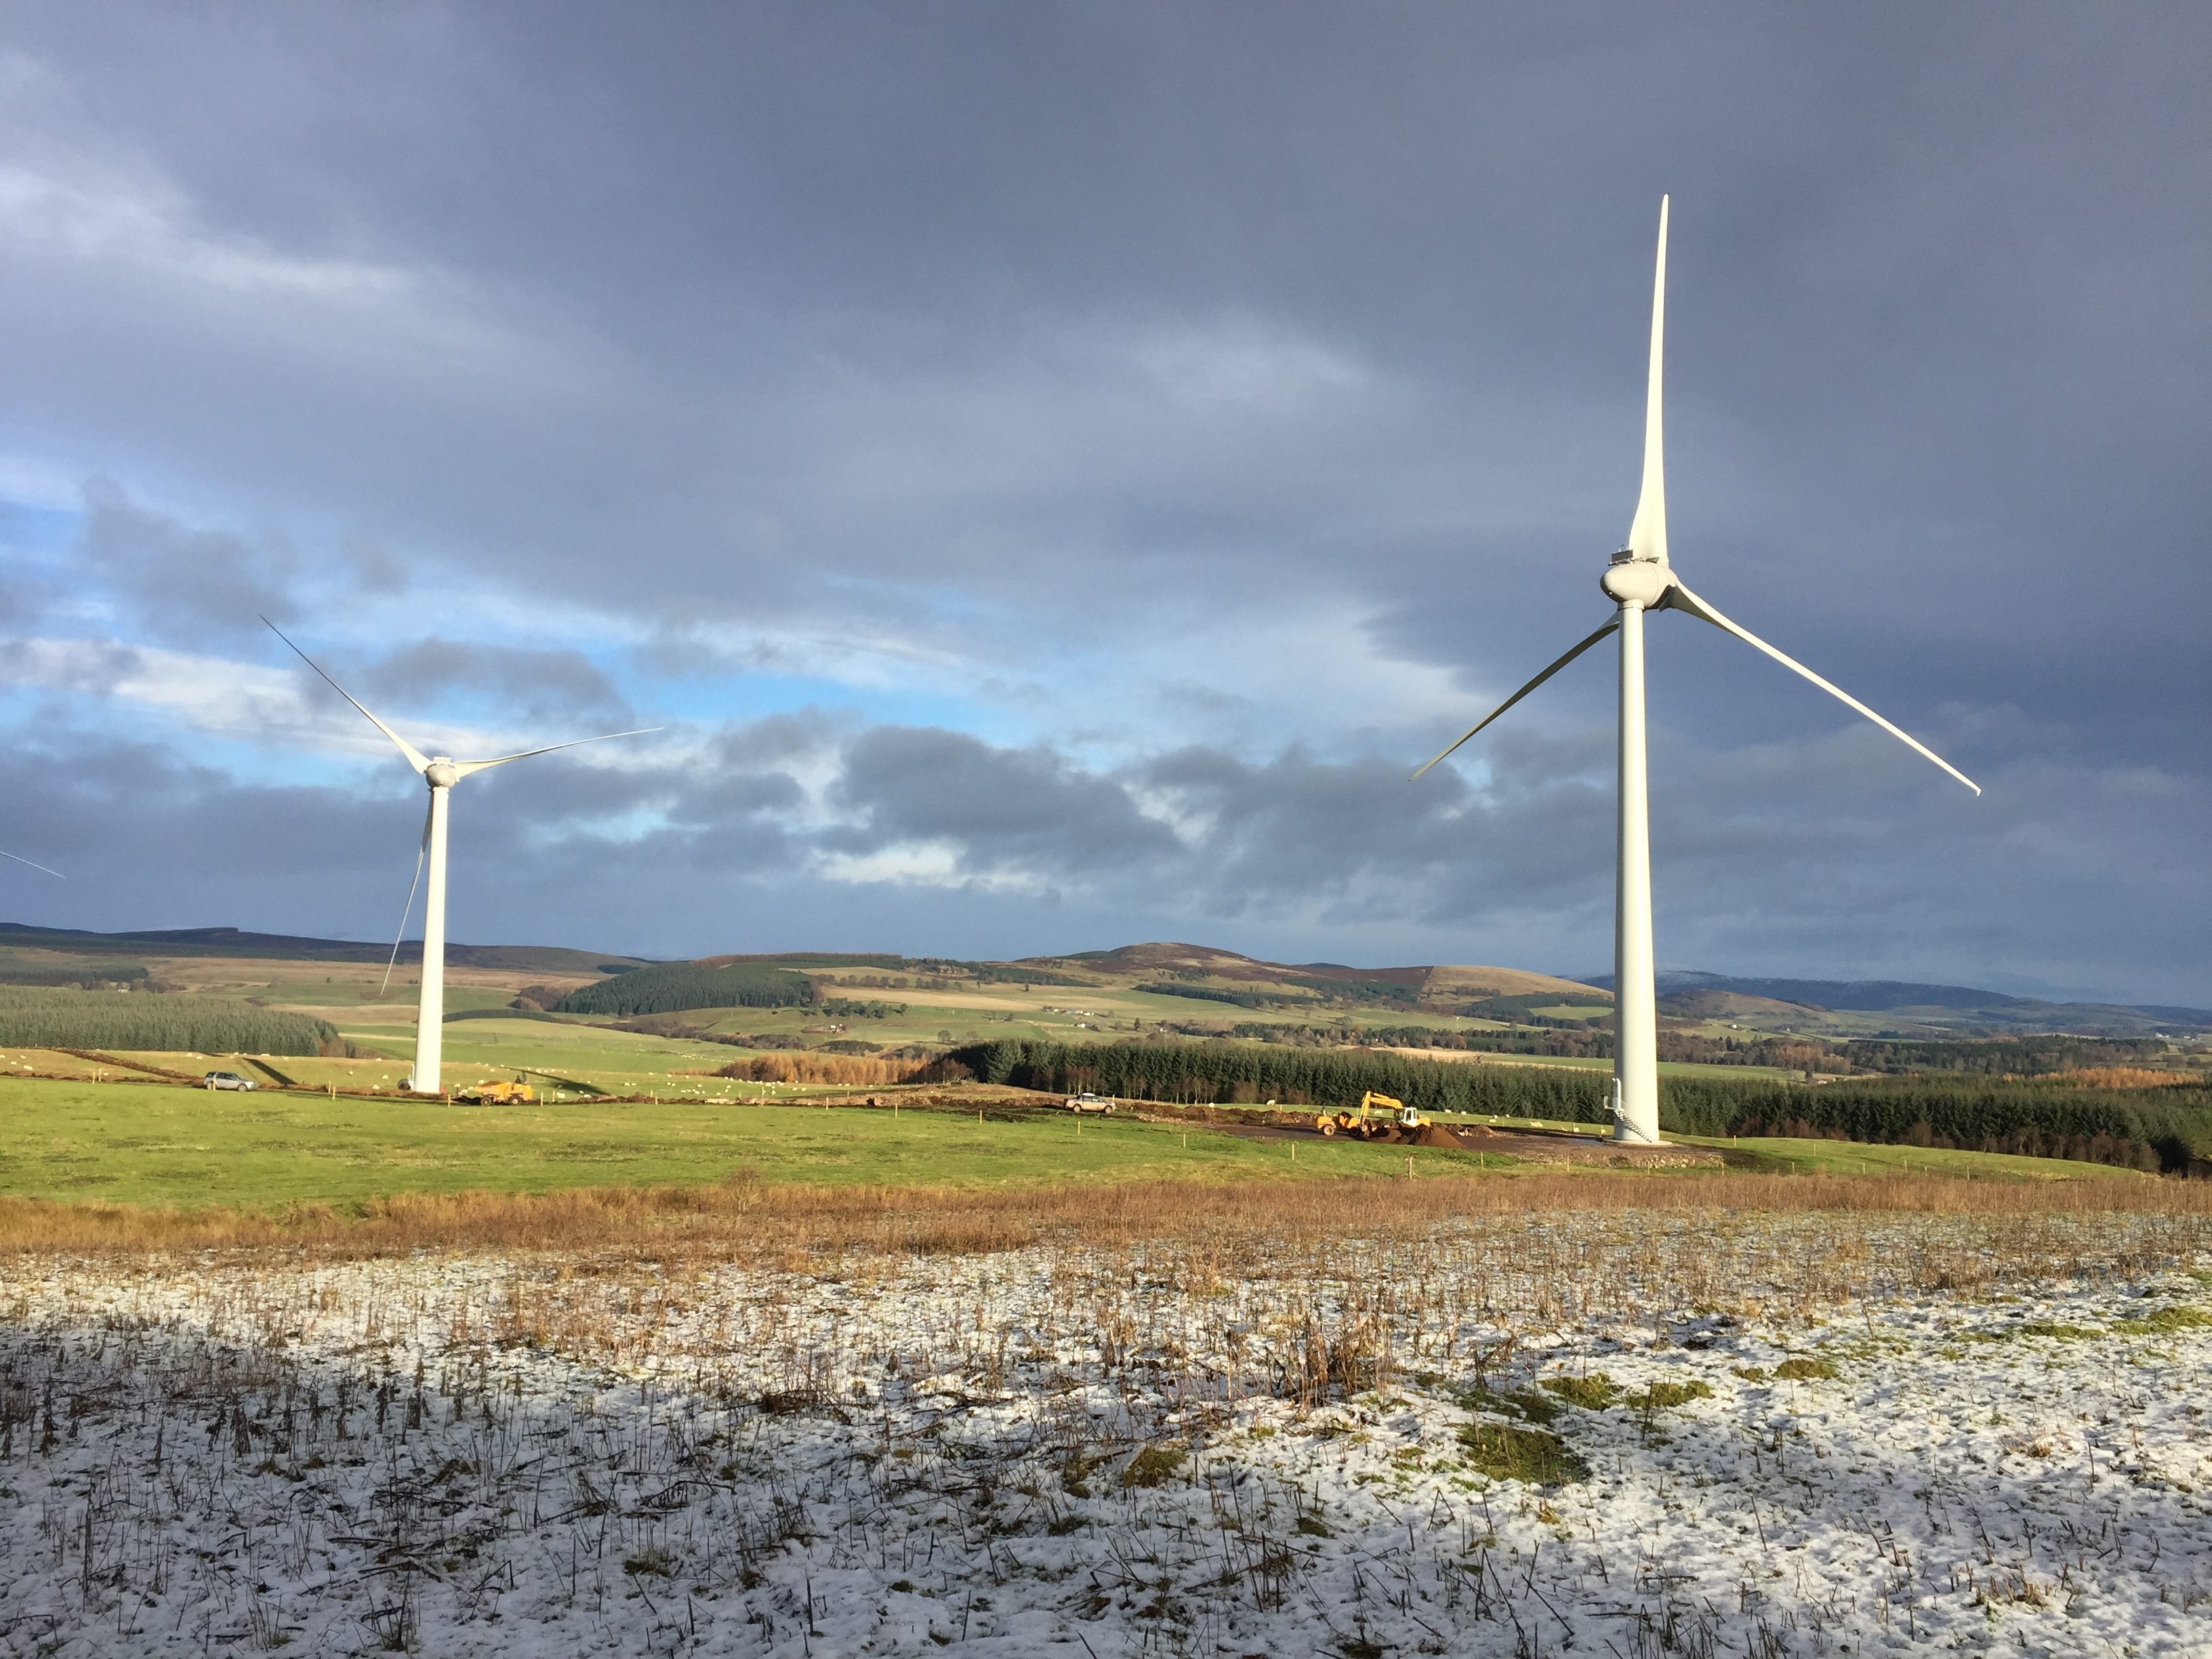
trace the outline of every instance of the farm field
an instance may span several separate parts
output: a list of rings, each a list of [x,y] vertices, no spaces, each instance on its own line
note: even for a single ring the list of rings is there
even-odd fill
[[[347,1204],[404,1193],[536,1192],[609,1185],[714,1185],[737,1174],[774,1183],[886,1186],[1048,1186],[1091,1182],[1306,1180],[1354,1176],[1402,1177],[1511,1170],[1516,1160],[1494,1154],[1303,1137],[1294,1141],[1243,1139],[1202,1124],[1073,1116],[1031,1107],[1011,1091],[970,1088],[973,1108],[892,1110],[838,1104],[839,1092],[813,1090],[804,1105],[775,1085],[714,1080],[726,1093],[708,1101],[542,1103],[530,1107],[460,1107],[405,1097],[325,1097],[269,1090],[241,1094],[145,1084],[17,1079],[0,1083],[0,1195],[158,1206]],[[1685,1142],[1713,1146],[1742,1169],[1802,1174],[1909,1174],[2015,1180],[2106,1179],[2119,1174],[2103,1166],[2049,1159],[1833,1142],[1762,1139],[1742,1147],[1685,1136]]]
[[[526,1193],[615,1183],[715,1184],[739,1170],[769,1182],[881,1185],[1048,1185],[1069,1182],[1281,1179],[1404,1173],[1406,1149],[1310,1138],[1293,1158],[1285,1144],[1240,1139],[1211,1128],[1048,1114],[986,1116],[959,1110],[891,1110],[775,1104],[771,1085],[733,1085],[727,1101],[463,1108],[415,1100],[210,1091],[149,1085],[86,1084],[0,1081],[0,1194],[162,1206],[340,1204],[399,1193],[445,1193],[472,1188]],[[1422,1149],[1415,1167],[1441,1173],[1500,1165],[1498,1158]],[[977,1107],[986,1108],[1005,1091],[975,1091]]]
[[[1293,1205],[1201,1213],[1156,1203],[1152,1231],[997,1247],[807,1233],[771,1202],[710,1250],[636,1257],[584,1249],[324,1259],[292,1254],[12,1261],[0,1310],[1,1640],[10,1651],[137,1655],[244,1647],[302,1651],[1117,1654],[2180,1653],[2195,1649],[2212,1598],[2212,1435],[2194,1390],[2212,1353],[2208,1214],[2180,1188],[2142,1213],[1915,1213],[1698,1208],[1681,1183],[1645,1205],[1435,1215],[1376,1207],[1355,1182]]]

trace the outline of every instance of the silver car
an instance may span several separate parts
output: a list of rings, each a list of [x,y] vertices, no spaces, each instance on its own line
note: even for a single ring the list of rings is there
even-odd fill
[[[251,1091],[258,1086],[254,1081],[234,1072],[222,1070],[207,1072],[203,1078],[204,1086],[210,1091],[222,1090]]]

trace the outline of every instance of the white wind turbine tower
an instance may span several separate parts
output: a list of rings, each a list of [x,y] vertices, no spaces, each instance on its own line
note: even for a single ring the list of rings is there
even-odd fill
[[[1615,1139],[1650,1143],[1658,1140],[1656,1024],[1649,842],[1643,620],[1646,611],[1678,610],[1732,635],[1836,697],[1979,794],[1979,787],[1940,756],[1863,703],[1716,611],[1684,586],[1668,562],[1662,429],[1662,383],[1668,203],[1662,198],[1649,366],[1646,431],[1641,492],[1626,546],[1613,556],[1599,585],[1617,606],[1615,617],[1558,659],[1417,772],[1419,778],[1589,648],[1617,630],[1620,636],[1618,732],[1618,826],[1614,992],[1616,1026],[1613,1103]]]
[[[264,617],[261,619],[319,676],[395,744],[428,787],[429,799],[415,878],[400,924],[401,937],[427,862],[428,870],[416,1061],[407,1085],[411,1091],[425,1094],[441,1093],[447,851],[448,794],[462,778],[513,762],[582,744],[660,730],[655,727],[578,739],[489,759],[458,762],[446,756],[426,757],[365,708]],[[396,962],[399,941],[396,939],[392,960]],[[388,963],[386,984],[392,969]]]

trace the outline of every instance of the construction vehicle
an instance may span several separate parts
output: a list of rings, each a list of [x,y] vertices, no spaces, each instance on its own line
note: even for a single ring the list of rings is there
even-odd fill
[[[537,1097],[526,1078],[518,1075],[511,1082],[495,1079],[477,1083],[455,1091],[453,1098],[456,1103],[475,1104],[508,1104],[533,1103]]]
[[[1349,1133],[1364,1139],[1388,1141],[1412,1140],[1430,1126],[1430,1120],[1399,1099],[1370,1091],[1364,1092],[1357,1109],[1317,1115],[1315,1126],[1324,1137]]]

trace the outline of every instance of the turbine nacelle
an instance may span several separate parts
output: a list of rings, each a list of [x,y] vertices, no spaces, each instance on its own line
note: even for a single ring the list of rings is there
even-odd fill
[[[423,769],[423,777],[430,788],[448,788],[457,783],[462,775],[457,764],[448,757],[434,757]]]
[[[1618,604],[1634,605],[1645,610],[1657,608],[1676,585],[1673,571],[1665,562],[1644,559],[1632,555],[1617,555],[1600,579],[1601,590]]]

